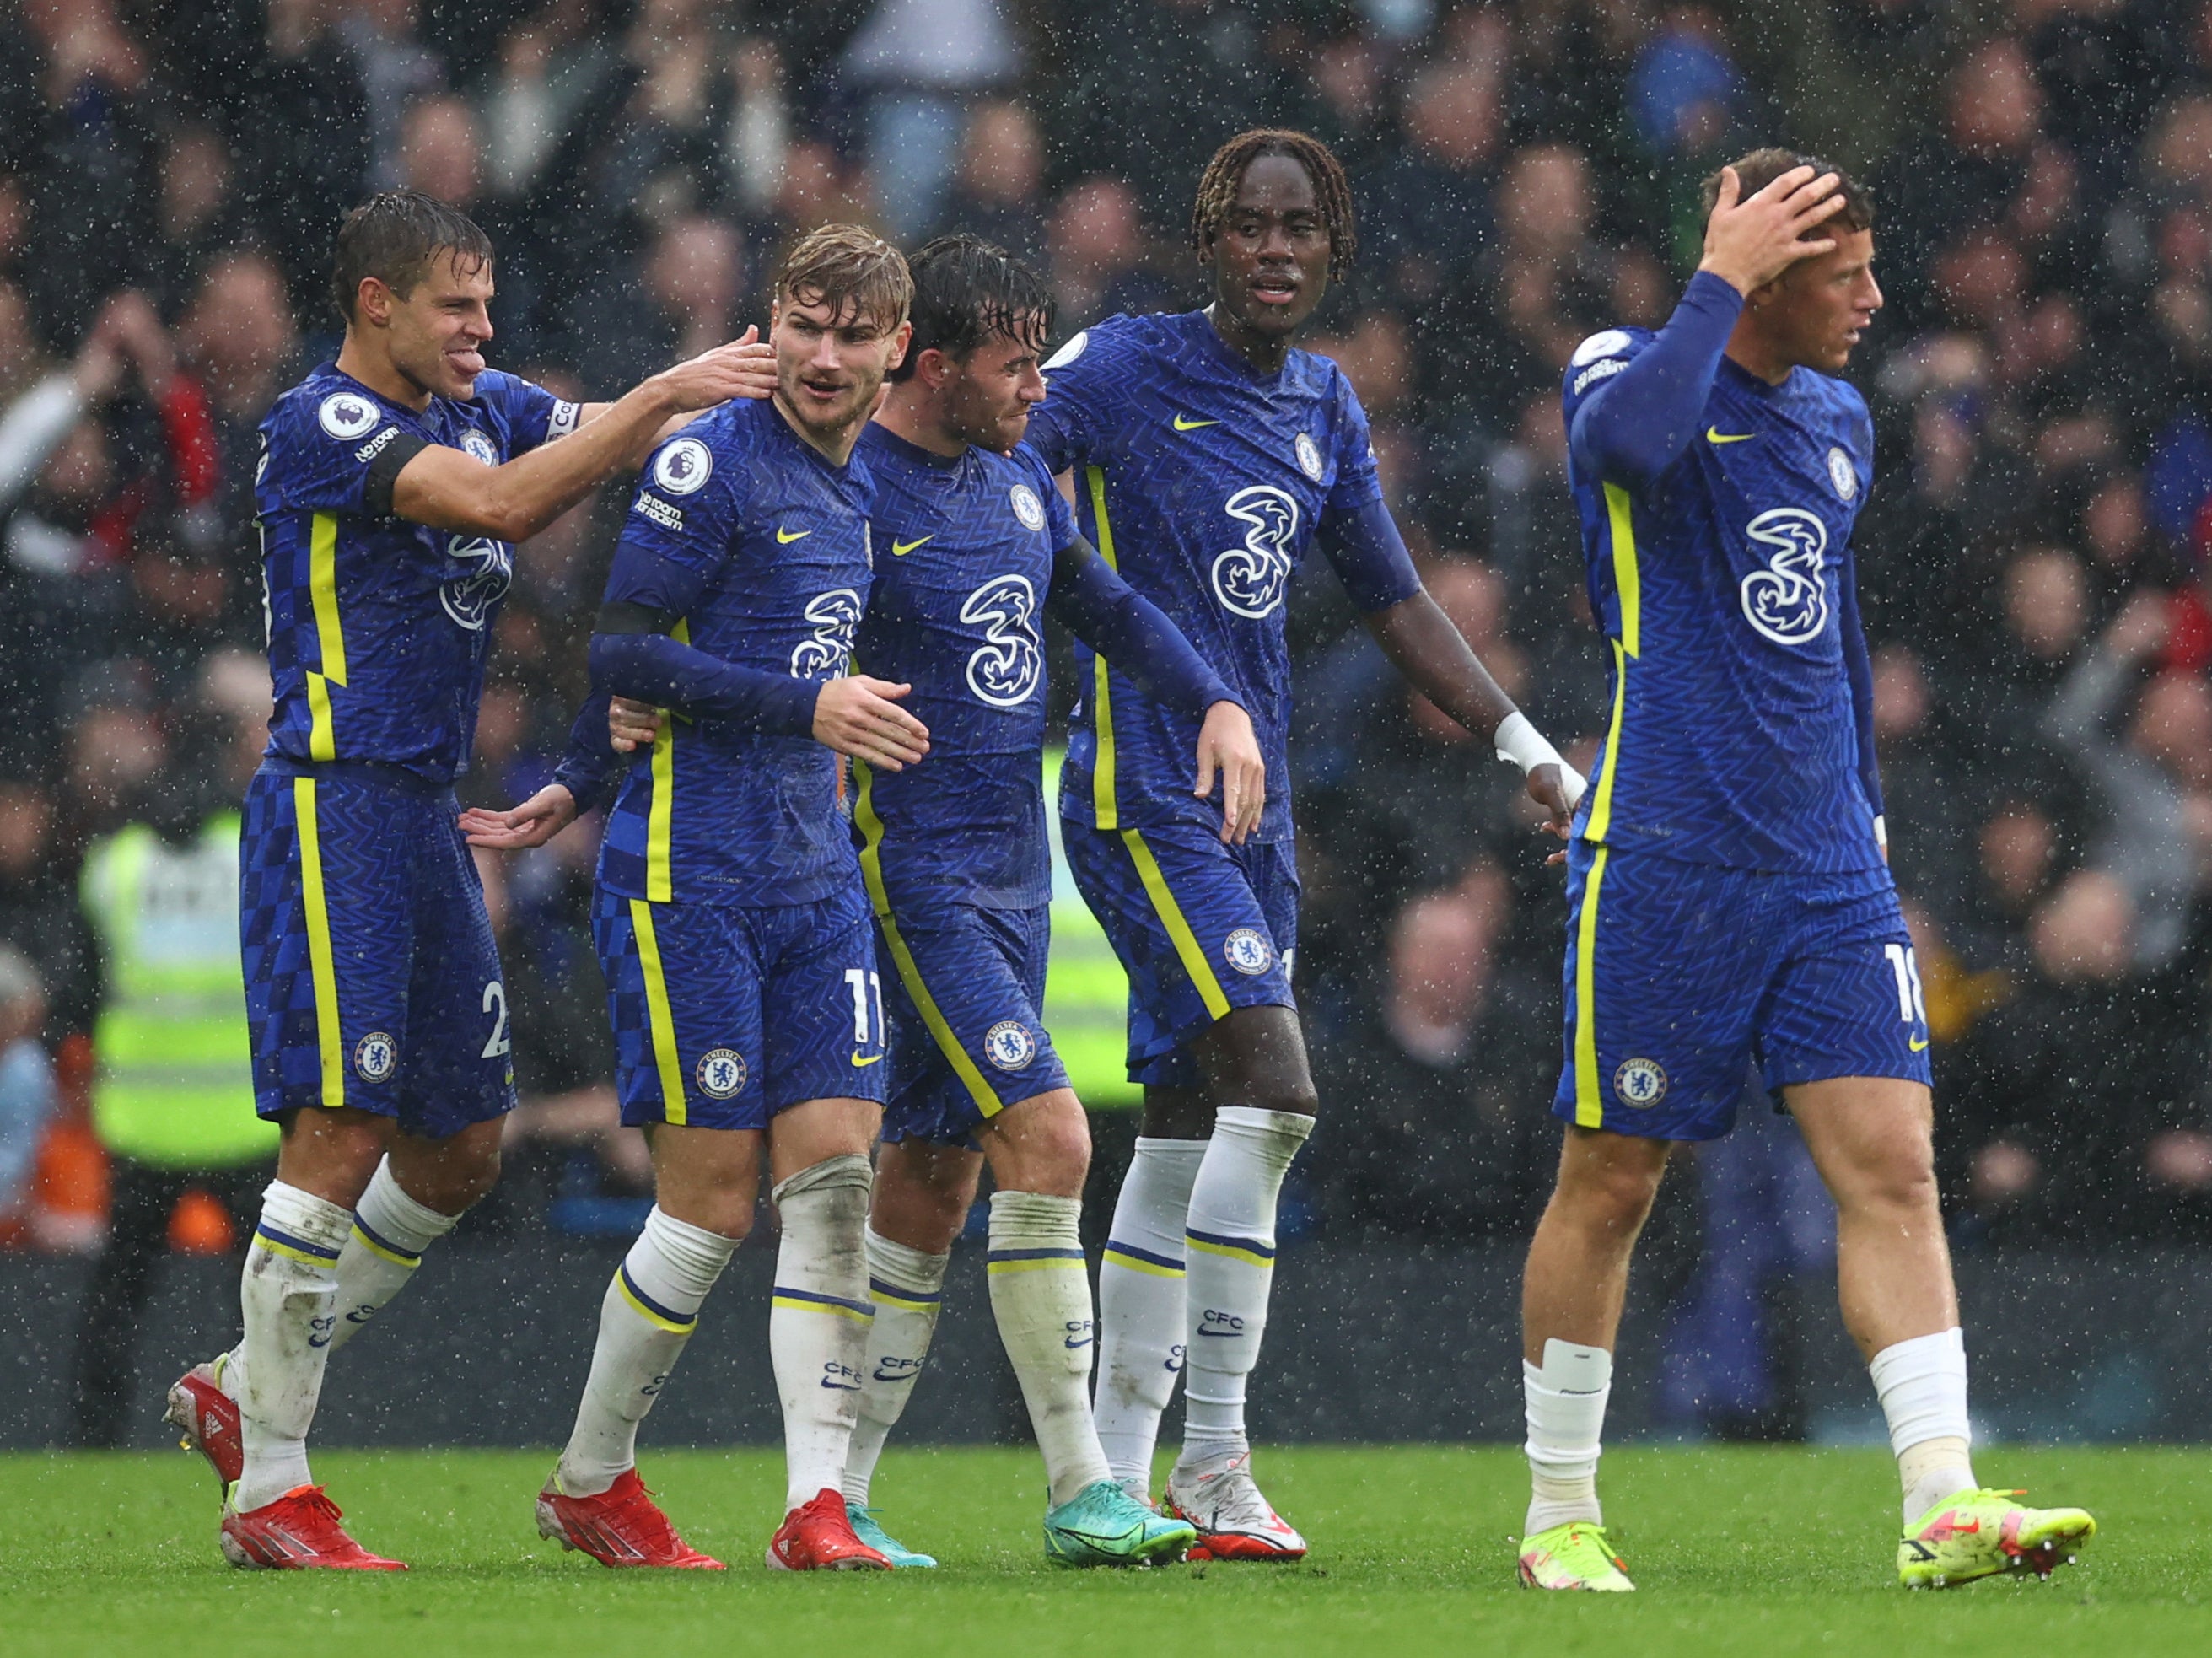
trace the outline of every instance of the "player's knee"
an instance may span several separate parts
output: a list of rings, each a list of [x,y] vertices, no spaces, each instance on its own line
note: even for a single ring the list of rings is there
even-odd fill
[[[1642,1226],[1654,1204],[1663,1171],[1663,1163],[1651,1164],[1641,1159],[1571,1160],[1563,1166],[1554,1201],[1569,1213],[1597,1230],[1632,1233]]]
[[[1885,1213],[1924,1214],[1939,1207],[1938,1189],[1931,1157],[1918,1154],[1914,1148],[1900,1147],[1885,1156],[1855,1165],[1836,1184],[1835,1199],[1841,1208]]]

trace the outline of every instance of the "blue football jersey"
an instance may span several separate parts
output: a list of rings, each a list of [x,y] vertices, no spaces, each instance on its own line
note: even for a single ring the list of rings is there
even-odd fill
[[[1278,374],[1263,376],[1222,341],[1205,313],[1114,317],[1073,337],[1048,362],[1048,396],[1031,416],[1029,440],[1054,473],[1073,467],[1079,521],[1109,564],[1170,619],[1250,715],[1267,766],[1267,803],[1257,839],[1279,841],[1292,833],[1286,742],[1292,700],[1284,609],[1292,574],[1326,516],[1358,512],[1381,499],[1366,419],[1341,371],[1326,358],[1294,349]],[[1219,827],[1219,805],[1194,799],[1190,786],[1198,724],[1187,714],[1145,698],[1123,675],[1079,645],[1076,658],[1085,694],[1077,709],[1062,781],[1061,812],[1077,822],[1106,829],[1171,820]]]
[[[769,400],[736,400],[702,416],[653,452],[625,523],[606,597],[635,600],[631,581],[665,564],[684,574],[698,595],[673,631],[677,639],[724,661],[817,683],[845,674],[872,579],[869,469],[858,453],[840,468],[799,439]],[[775,907],[813,902],[858,878],[848,820],[841,808],[839,757],[811,738],[723,728],[678,717],[665,720],[655,747],[633,757],[611,811],[599,878],[615,894],[654,901]]]
[[[1613,652],[1612,710],[1604,749],[1576,820],[1576,834],[1589,842],[1641,847],[1699,863],[1776,871],[1837,874],[1881,865],[1847,659],[1862,653],[1850,535],[1872,478],[1872,427],[1864,401],[1852,386],[1802,367],[1772,386],[1723,357],[1687,448],[1655,481],[1638,488],[1591,476],[1583,455],[1571,455],[1570,478],[1580,515],[1592,610]],[[1583,341],[1565,373],[1565,417],[1571,433],[1577,411],[1650,343],[1646,330],[1609,330]]]
[[[930,729],[931,751],[921,764],[894,774],[866,768],[855,813],[892,894],[921,882],[934,896],[992,908],[1027,908],[1049,903],[1052,886],[1042,793],[1042,757],[1045,732],[1045,663],[1041,624],[1056,554],[1079,538],[1073,518],[1041,459],[1025,444],[1010,458],[975,448],[952,460],[915,446],[872,422],[860,442],[875,483],[873,537],[883,553],[874,591],[860,630],[856,664],[864,673],[914,686],[904,706]]]
[[[364,761],[395,764],[445,783],[467,769],[495,616],[512,580],[513,548],[504,542],[429,528],[374,509],[366,498],[375,460],[404,438],[459,448],[494,466],[574,428],[580,410],[527,381],[493,370],[479,375],[471,400],[435,398],[421,414],[386,399],[327,363],[278,399],[264,422],[254,494],[262,542],[268,647],[275,701],[269,754],[297,761]]]

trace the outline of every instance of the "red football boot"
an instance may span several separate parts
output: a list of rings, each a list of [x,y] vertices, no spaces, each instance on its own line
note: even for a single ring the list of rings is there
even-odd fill
[[[609,1567],[648,1567],[726,1570],[725,1564],[690,1547],[678,1537],[663,1510],[651,1498],[635,1467],[623,1473],[605,1492],[588,1497],[570,1497],[557,1489],[557,1474],[538,1495],[535,1514],[540,1535],[560,1543],[564,1550],[580,1551]]]
[[[220,1542],[224,1556],[239,1568],[289,1570],[319,1569],[388,1571],[406,1570],[405,1564],[370,1554],[350,1538],[341,1526],[342,1513],[319,1485],[294,1488],[270,1503],[241,1514],[226,1503],[222,1521]]]
[[[227,1353],[189,1370],[169,1390],[164,1420],[180,1430],[182,1448],[200,1452],[214,1469],[222,1492],[243,1476],[243,1448],[239,1406],[222,1388],[222,1376],[230,1356]]]
[[[884,1555],[860,1541],[852,1529],[843,1497],[839,1491],[825,1488],[809,1502],[789,1511],[772,1540],[765,1559],[769,1568],[791,1570],[890,1570],[893,1564]]]

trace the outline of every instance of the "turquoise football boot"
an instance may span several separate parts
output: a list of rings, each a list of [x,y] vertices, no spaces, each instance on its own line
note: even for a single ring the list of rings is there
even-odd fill
[[[894,1570],[936,1568],[938,1563],[934,1558],[909,1550],[886,1533],[874,1516],[877,1511],[852,1502],[848,1497],[846,1505],[848,1521],[857,1539],[889,1559]]]
[[[1095,1481],[1068,1502],[1048,1511],[1042,1529],[1048,1559],[1058,1564],[1083,1567],[1149,1565],[1177,1562],[1197,1540],[1197,1531],[1185,1520],[1164,1516],[1135,1499],[1113,1480]]]

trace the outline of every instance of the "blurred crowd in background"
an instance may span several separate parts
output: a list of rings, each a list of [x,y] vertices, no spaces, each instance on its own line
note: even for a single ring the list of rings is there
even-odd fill
[[[268,701],[251,490],[257,423],[275,393],[337,349],[326,259],[339,213],[374,187],[410,185],[468,210],[497,245],[495,361],[570,395],[604,396],[765,318],[765,273],[794,234],[829,219],[866,222],[907,243],[956,226],[992,236],[1049,271],[1066,334],[1101,314],[1200,302],[1183,227],[1198,170],[1223,137],[1258,123],[1303,126],[1338,148],[1360,210],[1361,256],[1309,342],[1345,365],[1371,418],[1389,496],[1433,591],[1531,716],[1587,768],[1606,714],[1605,652],[1589,624],[1559,414],[1559,373],[1578,340],[1603,326],[1662,324],[1698,252],[1698,183],[1724,160],[1776,139],[1817,149],[1871,184],[1886,308],[1850,373],[1875,409],[1878,478],[1857,538],[1894,866],[1912,919],[1939,1077],[1939,1152],[1959,1245],[2212,1237],[2212,1121],[2205,1084],[2212,923],[2212,7],[2191,0],[1768,0],[1711,7],[1616,0],[17,0],[0,5],[0,1228],[20,1244],[89,1248],[102,1230],[102,1154],[82,1111],[103,974],[79,885],[85,853],[125,823],[235,799],[260,750]],[[1301,710],[1294,759],[1304,902],[1299,987],[1328,1108],[1297,1199],[1311,1233],[1439,1243],[1526,1235],[1555,1157],[1563,896],[1510,770],[1395,679],[1317,559],[1292,596]],[[601,996],[584,920],[595,841],[589,827],[488,872],[507,966],[524,1106],[508,1203],[574,1217],[641,1189],[641,1149],[611,1120]],[[465,801],[504,805],[546,780],[583,685],[584,641],[623,507],[612,489],[520,550]],[[1799,1237],[1807,1212],[1785,1169],[1729,1178],[1783,1218],[1767,1237]],[[170,1217],[172,1242],[218,1248],[228,1228],[213,1185]]]

